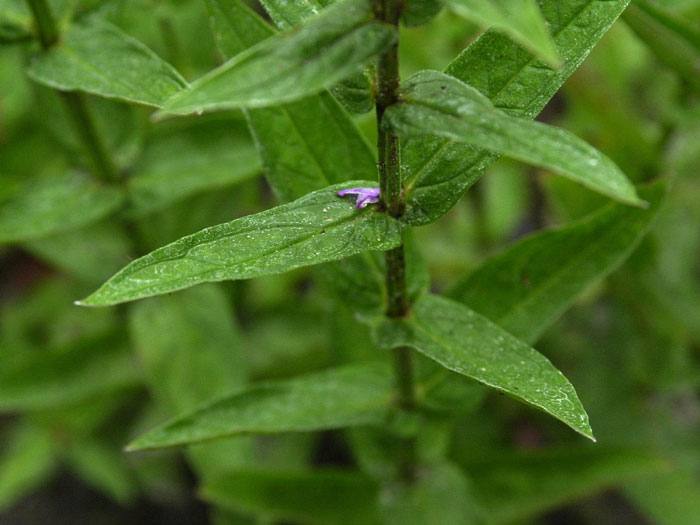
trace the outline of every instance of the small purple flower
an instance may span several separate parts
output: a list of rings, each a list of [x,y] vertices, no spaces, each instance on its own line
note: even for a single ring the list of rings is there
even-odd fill
[[[337,194],[340,197],[344,197],[348,195],[357,195],[355,206],[358,210],[364,208],[370,204],[376,203],[380,201],[380,188],[376,187],[360,187],[358,188],[351,188],[338,191]]]

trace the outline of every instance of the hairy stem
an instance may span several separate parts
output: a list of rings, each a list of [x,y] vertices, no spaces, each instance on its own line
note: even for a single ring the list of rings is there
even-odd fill
[[[107,149],[97,131],[82,95],[76,92],[59,92],[76,131],[81,140],[86,154],[90,162],[93,173],[100,178],[107,181],[116,180],[118,175],[116,166],[111,158]],[[28,4],[33,16],[39,40],[43,49],[48,50],[59,41],[59,31],[55,20],[46,0],[27,0]]]
[[[387,108],[398,101],[399,75],[398,42],[379,57],[376,73],[376,112],[378,131],[378,165],[382,200],[387,212],[394,217],[400,217],[404,209],[400,164],[399,140],[396,134],[382,126],[382,117]],[[409,309],[409,301],[406,285],[405,253],[403,244],[385,253],[386,269],[386,283],[388,295],[386,315],[393,318],[405,317]],[[395,371],[398,394],[398,405],[402,410],[411,411],[416,409],[416,398],[412,355],[409,347],[398,347],[393,350]],[[405,438],[400,442],[399,475],[405,482],[410,483],[415,477],[416,447],[415,438]],[[374,8],[376,19],[398,27],[400,12],[400,0],[375,0]]]

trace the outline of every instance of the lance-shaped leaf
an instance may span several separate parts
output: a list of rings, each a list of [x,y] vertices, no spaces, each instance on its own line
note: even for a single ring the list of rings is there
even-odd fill
[[[459,14],[483,26],[492,27],[497,31],[501,31],[549,64],[556,67],[560,62],[555,45],[549,33],[546,22],[543,17],[535,0],[447,0],[448,4]]]
[[[589,424],[588,417],[573,387],[563,374],[553,366],[548,359],[529,346],[476,312],[457,302],[436,295],[425,295],[415,302],[408,318],[400,320],[384,321],[378,325],[376,334],[379,344],[384,347],[410,346],[452,371],[464,375],[534,406],[553,416],[588,438],[594,439]]]
[[[63,38],[60,44],[36,56],[29,66],[28,73],[34,80],[53,88],[67,91],[80,90],[100,96],[159,107],[173,95],[186,87],[187,83],[175,69],[139,41],[123,33],[117,28],[102,20],[91,18],[86,21],[74,25]]]
[[[282,30],[287,30],[304,22],[324,9],[329,2],[323,2],[316,0],[296,0],[292,2],[284,0],[265,0],[260,2],[277,27]],[[373,102],[369,78],[363,71],[344,80],[330,89],[331,91],[343,105],[351,111],[359,113],[370,111],[373,106]]]
[[[392,44],[396,37],[395,29],[374,20],[369,0],[343,0],[327,9],[304,25],[291,31],[269,38],[234,57],[220,67],[193,83],[190,88],[181,92],[168,101],[163,111],[180,114],[228,108],[246,108],[263,107],[291,101],[322,91],[358,71],[369,60]]]
[[[493,30],[480,37],[449,65],[446,72],[472,86],[488,97],[496,107],[511,115],[533,119],[573,72],[578,68],[587,55],[625,8],[630,0],[610,0],[603,2],[596,0],[543,0],[538,3],[557,46],[563,65],[556,70],[541,66],[535,57],[505,36]],[[498,156],[485,150],[439,138],[423,137],[406,141],[401,147],[408,187],[405,220],[412,224],[425,224],[435,220],[448,211],[470,185],[477,181],[484,171]]]
[[[299,522],[322,525],[371,525],[379,522],[377,503],[378,499],[378,488],[376,480],[357,471],[324,470],[287,472],[255,470],[242,470],[230,473],[206,485],[202,491],[203,498],[225,508],[268,516],[280,522]]]
[[[205,282],[250,278],[265,275],[280,273],[299,267],[340,259],[370,250],[387,250],[400,244],[400,223],[372,206],[358,211],[351,200],[339,198],[336,193],[342,187],[367,186],[373,183],[355,181],[341,186],[333,186],[310,194],[295,201],[264,212],[205,229],[176,241],[132,262],[79,304],[93,306],[109,305],[170,292]]]
[[[123,192],[119,189],[94,180],[84,173],[72,172],[55,173],[54,171],[28,178],[4,175],[0,176],[0,244],[35,239],[56,233],[63,232],[95,222],[119,208],[123,200]]]
[[[259,384],[222,398],[191,413],[177,418],[143,435],[130,445],[131,450],[157,448],[194,443],[246,433],[272,433],[320,430],[379,423],[383,420],[392,398],[392,377],[389,368],[380,363],[370,363],[329,370],[293,379]]]
[[[402,101],[386,110],[384,125],[388,124],[400,134],[410,137],[433,135],[476,146],[553,171],[598,192],[623,202],[638,205],[642,202],[637,196],[633,185],[612,161],[590,145],[565,130],[520,118],[510,116],[494,107],[488,98],[475,89],[450,76],[434,71],[422,71],[413,76],[404,83],[400,95]]]
[[[665,190],[663,182],[642,190],[641,195],[651,204],[647,210],[616,204],[611,204],[587,218],[561,228],[536,234],[518,243],[506,251],[487,260],[477,269],[456,285],[450,295],[489,318],[514,335],[530,343],[534,342],[572,303],[585,289],[615,270],[627,257],[638,244],[649,228],[659,209]]]
[[[349,179],[371,179],[376,177],[376,163],[372,150],[351,119],[334,98],[325,92],[293,102],[273,107],[246,110],[246,117],[264,165],[267,179],[280,197],[285,200],[291,200],[323,187]],[[232,56],[275,33],[262,19],[239,0],[224,2],[217,0],[208,0],[214,33],[222,53],[226,56]]]

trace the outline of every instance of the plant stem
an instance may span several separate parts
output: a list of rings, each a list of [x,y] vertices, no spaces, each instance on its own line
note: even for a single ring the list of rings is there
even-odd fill
[[[37,33],[42,46],[45,50],[57,43],[59,36],[57,26],[46,0],[28,0],[29,7],[32,13],[36,27]]]
[[[86,105],[84,97],[80,93],[74,92],[60,92],[60,95],[74,124],[74,128],[81,139],[84,149],[88,156],[94,174],[100,178],[107,181],[114,181],[118,179],[118,171],[109,153],[96,128]]]
[[[399,139],[396,134],[382,127],[382,117],[387,108],[398,101],[399,76],[398,41],[379,57],[376,73],[376,113],[378,132],[378,166],[382,199],[387,213],[397,218],[402,215],[404,208],[400,163]],[[404,248],[403,244],[385,253],[387,297],[386,315],[391,318],[405,317],[409,310],[409,301],[406,284],[406,272]],[[416,410],[416,398],[412,355],[410,347],[393,348],[395,374],[398,392],[398,405],[402,410],[411,411]],[[402,438],[399,444],[400,452],[398,471],[403,482],[410,483],[415,478],[416,448],[415,438]],[[378,20],[394,26],[398,29],[400,10],[400,0],[375,0],[374,6],[375,16]]]
[[[85,151],[90,161],[93,173],[100,178],[107,181],[117,180],[118,174],[117,169],[107,149],[97,131],[82,95],[76,92],[66,92],[60,91],[59,95],[62,99],[73,123],[74,127],[82,142]],[[48,50],[58,42],[59,34],[56,22],[46,0],[26,0],[33,15],[39,40],[43,49]]]

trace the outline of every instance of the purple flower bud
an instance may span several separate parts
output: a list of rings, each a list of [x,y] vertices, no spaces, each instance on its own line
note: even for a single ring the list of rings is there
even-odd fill
[[[355,206],[358,210],[364,208],[368,205],[379,202],[380,198],[380,188],[376,187],[361,187],[359,188],[351,188],[338,191],[337,194],[340,197],[344,197],[348,195],[353,195],[357,196]]]

